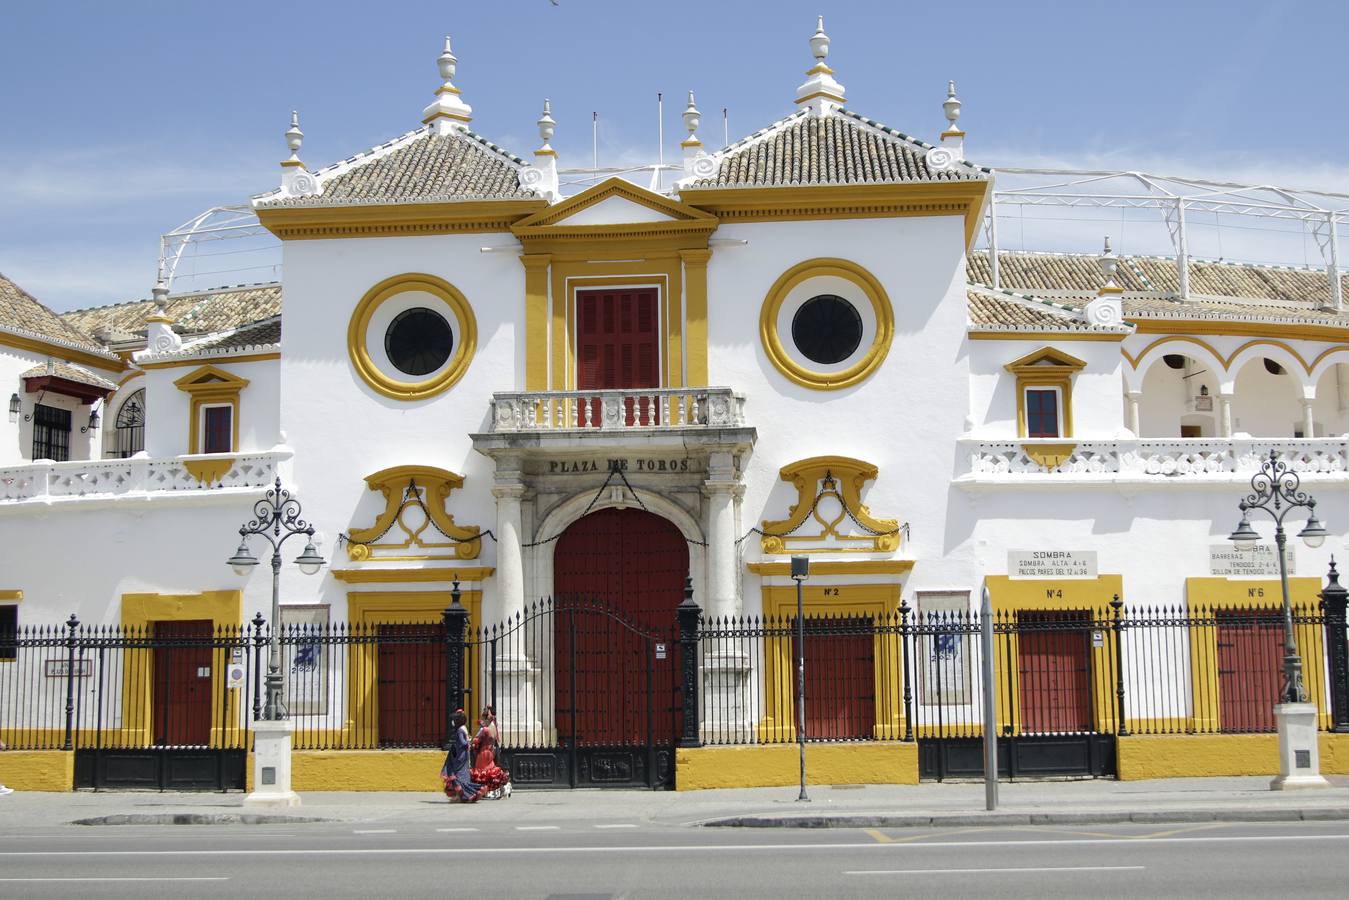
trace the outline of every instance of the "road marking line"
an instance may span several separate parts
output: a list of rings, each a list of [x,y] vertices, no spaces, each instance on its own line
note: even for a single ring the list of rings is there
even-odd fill
[[[520,831],[551,831],[560,830],[560,826],[552,825],[544,825],[540,826],[515,826],[515,830]]]
[[[65,877],[55,876],[53,877],[14,877],[8,878],[0,877],[0,882],[9,883],[77,882],[183,882],[228,881],[229,876],[203,877],[146,876],[140,877],[133,876],[119,877]]]
[[[844,875],[899,875],[930,874],[987,874],[1032,873],[1040,874],[1057,872],[1138,871],[1144,870],[1146,866],[1079,866],[1077,867],[1040,867],[939,869],[864,870],[844,871]]]
[[[879,830],[874,828],[866,828],[865,833],[872,837],[878,844],[885,844],[894,843],[895,839],[888,836]]]
[[[396,829],[358,829],[351,832],[354,834],[390,834],[397,833]]]
[[[428,855],[587,854],[634,852],[698,853],[796,850],[834,852],[841,849],[904,850],[929,850],[933,848],[1031,847],[1045,846],[1090,848],[1105,845],[1139,845],[1136,838],[1036,841],[1032,840],[958,841],[907,844],[898,842],[892,844],[828,842],[762,844],[699,844],[652,846],[635,845],[617,846],[446,848],[274,848],[181,850],[0,850],[0,857],[92,857],[255,856]],[[1157,844],[1273,843],[1294,842],[1349,842],[1349,833],[1339,834],[1159,838],[1151,842]],[[554,830],[559,826],[535,826]]]
[[[598,829],[630,829],[639,827],[635,824],[630,824],[625,823],[621,824],[597,824],[592,827]]]
[[[475,827],[448,827],[446,828],[437,828],[436,831],[442,833],[477,832],[479,829]]]

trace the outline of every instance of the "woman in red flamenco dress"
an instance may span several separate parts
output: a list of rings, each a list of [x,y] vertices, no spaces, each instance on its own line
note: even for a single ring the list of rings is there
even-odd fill
[[[499,733],[497,727],[495,709],[491,706],[485,706],[480,714],[479,727],[470,748],[472,762],[471,779],[485,790],[489,799],[498,799],[509,798],[512,791],[510,773],[496,764],[496,749],[499,743]]]

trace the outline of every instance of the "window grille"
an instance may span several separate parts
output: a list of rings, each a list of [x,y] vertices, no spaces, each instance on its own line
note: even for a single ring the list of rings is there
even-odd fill
[[[71,425],[71,414],[69,410],[37,404],[34,411],[32,459],[48,459],[59,462],[69,460],[69,452]]]
[[[142,388],[131,394],[121,406],[117,415],[115,425],[115,453],[117,458],[127,458],[144,449],[145,405],[145,390]]]

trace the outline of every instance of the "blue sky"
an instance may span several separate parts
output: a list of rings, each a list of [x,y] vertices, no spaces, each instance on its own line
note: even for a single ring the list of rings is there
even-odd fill
[[[694,89],[705,118],[704,141],[719,144],[722,107],[728,108],[732,141],[792,111],[794,92],[811,62],[807,42],[821,13],[833,42],[830,60],[854,110],[931,141],[939,133],[946,79],[958,82],[969,158],[983,164],[1129,168],[1349,191],[1342,52],[1349,5],[1329,2],[1090,2],[948,3],[697,0],[662,4],[597,0],[463,2],[141,2],[11,3],[5,11],[6,51],[0,63],[0,270],[57,310],[146,296],[154,278],[158,236],[209,206],[235,202],[276,185],[290,109],[300,109],[306,162],[315,168],[415,128],[438,83],[435,60],[445,33],[453,35],[463,96],[474,108],[473,129],[524,156],[536,146],[535,122],[544,96],[551,97],[563,167],[589,164],[591,111],[601,114],[600,164],[655,160],[657,92],[665,92],[666,159],[677,157],[684,92]],[[238,268],[194,283],[269,280],[272,270]],[[213,260],[217,270],[253,263],[245,254]]]

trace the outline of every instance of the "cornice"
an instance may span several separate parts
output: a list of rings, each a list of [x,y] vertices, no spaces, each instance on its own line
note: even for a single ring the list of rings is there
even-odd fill
[[[0,328],[0,344],[37,354],[44,357],[53,356],[69,362],[103,369],[118,374],[127,368],[126,364],[116,357],[105,357],[90,351],[77,348],[65,342],[35,335],[29,332],[21,332]]]
[[[298,240],[367,237],[414,236],[436,234],[508,232],[516,222],[546,207],[547,201],[540,199],[493,200],[326,207],[287,207],[259,208],[257,212],[260,223],[281,240]]]

